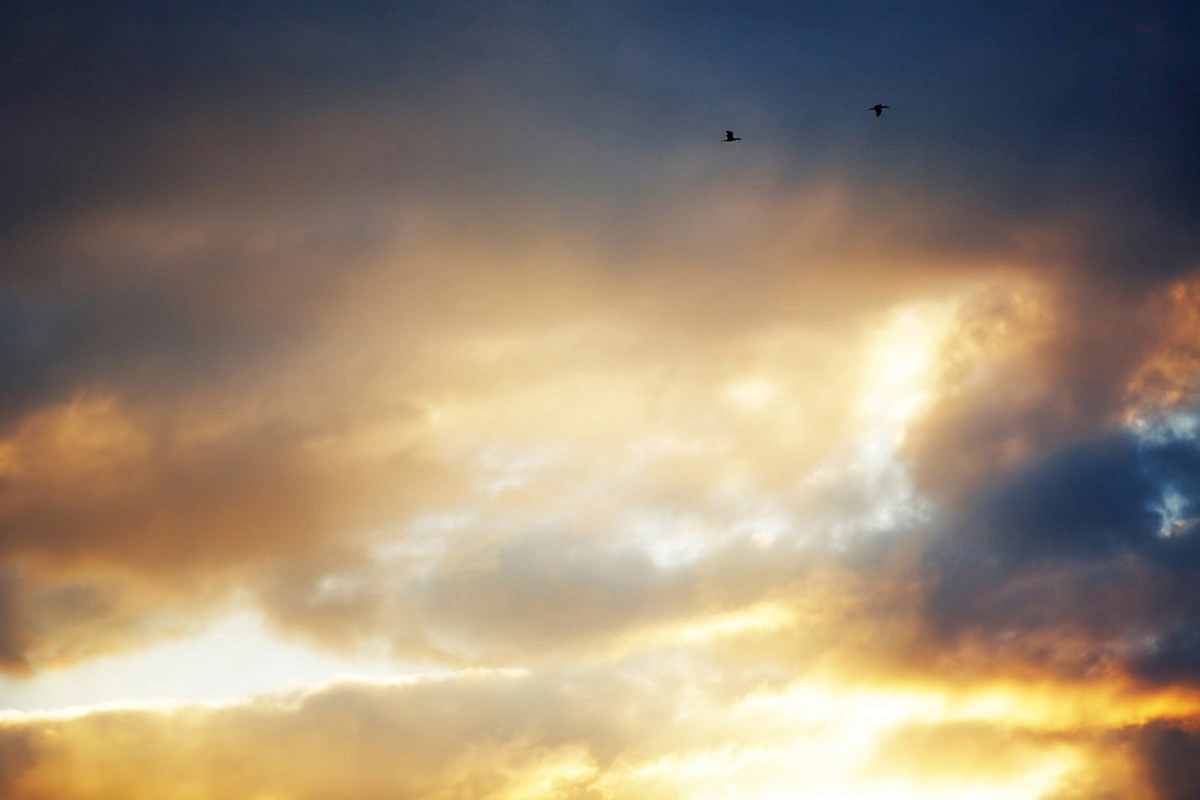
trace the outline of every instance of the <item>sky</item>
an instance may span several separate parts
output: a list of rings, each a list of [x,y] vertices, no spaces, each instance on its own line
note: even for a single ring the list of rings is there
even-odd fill
[[[421,798],[425,800],[1087,800],[1200,797],[1200,224],[1200,13],[1189,3],[840,2],[376,2],[36,3],[0,3],[0,795],[16,800]]]

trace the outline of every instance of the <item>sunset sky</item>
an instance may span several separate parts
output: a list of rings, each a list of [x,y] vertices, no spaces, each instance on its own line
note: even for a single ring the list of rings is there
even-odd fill
[[[542,800],[1195,800],[1200,794],[1200,15],[1194,3],[515,0],[511,2],[13,2],[0,8],[0,796],[17,800]]]

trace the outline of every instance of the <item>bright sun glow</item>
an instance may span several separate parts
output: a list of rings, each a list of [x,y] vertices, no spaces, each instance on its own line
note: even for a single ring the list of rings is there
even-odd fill
[[[950,766],[939,775],[923,775],[917,759],[909,767],[891,761],[906,756],[902,748],[890,756],[887,748],[903,741],[906,727],[968,720],[1007,724],[1004,717],[977,716],[978,707],[957,704],[938,692],[910,690],[849,690],[829,684],[800,683],[781,693],[764,693],[749,697],[721,719],[730,736],[724,745],[668,755],[634,764],[606,778],[604,783],[642,789],[648,797],[657,792],[711,800],[797,798],[808,800],[864,800],[944,798],[968,798],[972,800],[1022,800],[1046,793],[1080,764],[1080,754],[1068,747],[1050,746],[1015,757],[996,756],[1003,769],[991,764],[987,752],[964,749],[976,761]],[[702,724],[702,713],[694,722]]]
[[[901,439],[907,422],[923,409],[931,398],[931,382],[935,375],[939,347],[952,329],[955,307],[954,303],[942,302],[902,307],[893,311],[889,319],[871,335],[864,372],[865,384],[859,400],[859,412],[864,422],[876,426],[877,434]]]
[[[107,656],[44,673],[28,679],[0,677],[0,706],[13,710],[26,710],[164,701],[226,701],[323,682],[342,677],[391,678],[417,673],[383,656],[371,657],[339,656],[280,639],[266,630],[257,614],[241,612],[225,619],[200,636],[162,644],[134,654]]]

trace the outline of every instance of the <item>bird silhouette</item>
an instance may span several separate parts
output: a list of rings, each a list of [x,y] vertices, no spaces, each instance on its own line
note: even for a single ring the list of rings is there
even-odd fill
[[[873,110],[878,118],[882,113],[883,109],[889,108],[889,105],[877,104],[867,110]]]
[[[735,137],[732,131],[726,131],[726,136],[723,141],[727,142],[740,141],[742,137]]]

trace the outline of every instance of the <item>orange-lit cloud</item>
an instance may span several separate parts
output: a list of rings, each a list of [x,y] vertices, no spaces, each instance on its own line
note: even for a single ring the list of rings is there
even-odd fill
[[[1103,697],[1078,697],[1087,708],[1067,717],[1037,703],[1022,707],[1019,693],[993,696],[819,684],[756,692],[725,701],[711,695],[685,671],[624,665],[619,670],[534,673],[468,673],[435,681],[346,683],[232,704],[113,709],[50,715],[12,715],[3,722],[5,769],[0,776],[7,797],[132,797],[207,795],[320,798],[377,793],[439,797],[504,798],[557,796],[648,797],[722,796],[741,791],[756,797],[1064,797],[1101,779],[1106,792],[1134,791],[1154,750],[1176,736],[1179,746],[1197,747],[1187,727],[1166,719],[1131,735],[1121,714],[1106,717]],[[1162,774],[1148,784],[1173,796]]]

